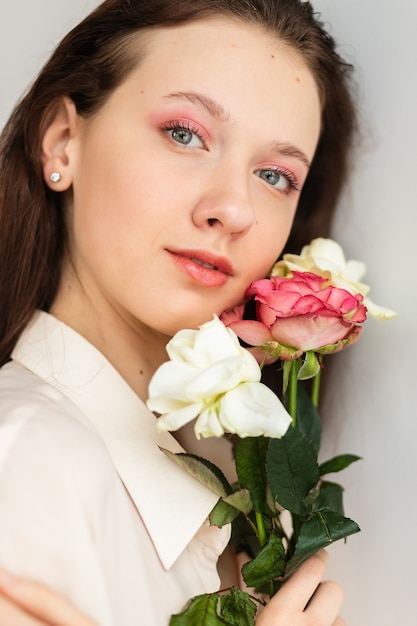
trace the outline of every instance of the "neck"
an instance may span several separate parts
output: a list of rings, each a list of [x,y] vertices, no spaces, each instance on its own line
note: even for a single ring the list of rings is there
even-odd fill
[[[136,319],[130,318],[111,306],[93,298],[87,299],[83,291],[75,288],[73,282],[70,286],[63,281],[51,308],[50,313],[75,330],[99,350],[108,360],[141,399],[145,402],[148,396],[148,388],[150,380],[156,369],[168,358],[165,349],[169,337],[139,323]]]

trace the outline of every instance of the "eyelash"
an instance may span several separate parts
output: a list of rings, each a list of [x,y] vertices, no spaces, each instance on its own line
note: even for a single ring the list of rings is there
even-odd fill
[[[201,142],[205,145],[206,143],[205,139],[202,134],[200,129],[188,120],[174,120],[167,123],[161,128],[165,132],[181,129],[191,132],[196,135]],[[284,168],[275,167],[271,166],[263,171],[273,171],[285,177],[288,181],[289,185],[289,190],[285,193],[289,193],[292,191],[300,191],[300,187],[297,179],[292,172]]]
[[[298,180],[294,174],[290,171],[284,168],[276,167],[272,166],[270,167],[264,168],[264,171],[271,171],[275,172],[280,175],[284,176],[288,181],[290,187],[287,193],[291,191],[300,191],[300,186]],[[261,169],[257,171],[262,171]]]
[[[162,131],[167,132],[173,130],[185,130],[191,132],[197,136],[201,142],[205,145],[206,143],[205,139],[202,134],[200,129],[189,121],[178,121],[174,120],[169,122],[163,126]]]

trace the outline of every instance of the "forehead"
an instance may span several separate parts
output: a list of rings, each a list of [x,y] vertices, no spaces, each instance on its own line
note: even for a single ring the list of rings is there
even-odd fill
[[[318,134],[321,116],[318,89],[313,76],[299,52],[257,25],[229,19],[214,18],[190,22],[174,27],[158,27],[143,32],[138,36],[135,44],[140,62],[127,81],[133,90],[140,91],[144,101],[149,94],[163,98],[166,94],[181,92],[199,92],[220,104],[230,122],[242,123],[252,119],[254,124],[259,122],[259,116],[263,117],[263,125],[268,124],[273,135],[286,125],[295,136],[290,140],[297,140],[297,136],[313,129],[313,135]]]
[[[297,73],[309,77],[309,82],[317,87],[305,60],[299,51],[259,25],[236,19],[215,17],[185,23],[177,26],[157,27],[143,31],[138,37],[143,54],[137,55],[142,58],[142,65],[150,56],[154,65],[156,79],[174,65],[176,66],[176,77],[180,77],[182,70],[195,68],[206,79],[211,75],[204,70],[212,70],[215,66],[218,75],[229,70],[234,74],[243,75],[248,78],[257,79],[250,71],[258,64],[257,74],[260,74],[260,63],[266,72],[272,73],[282,71],[282,60],[289,69],[295,69]],[[223,62],[218,64],[220,58]],[[295,79],[300,79],[299,74]]]

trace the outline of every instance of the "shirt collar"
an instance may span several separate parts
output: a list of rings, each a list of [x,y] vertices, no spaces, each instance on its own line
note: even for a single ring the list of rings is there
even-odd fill
[[[169,569],[197,532],[218,500],[217,496],[177,466],[161,452],[160,447],[175,452],[184,451],[170,433],[159,433],[156,428],[155,417],[100,352],[76,332],[49,314],[38,311],[22,335],[11,357],[70,398],[95,427],[106,445],[119,475],[130,495],[142,518],[164,567]]]

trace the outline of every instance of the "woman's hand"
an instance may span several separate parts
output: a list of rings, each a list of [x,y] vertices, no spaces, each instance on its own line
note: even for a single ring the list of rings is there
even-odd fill
[[[344,596],[342,588],[335,582],[321,582],[326,569],[327,559],[327,554],[323,549],[303,564],[283,586],[262,611],[256,621],[257,626],[346,626],[345,622],[339,615]]]
[[[0,625],[5,626],[97,626],[92,620],[80,612],[59,594],[51,590],[41,583],[13,576],[0,570]]]
[[[333,582],[321,582],[326,568],[327,554],[323,550],[307,561],[283,586],[262,611],[257,619],[257,626],[346,626],[339,613],[343,600],[343,591],[339,585]],[[0,571],[0,624],[10,626],[97,626],[93,621],[81,613],[60,595],[52,591],[43,584],[9,575]]]

